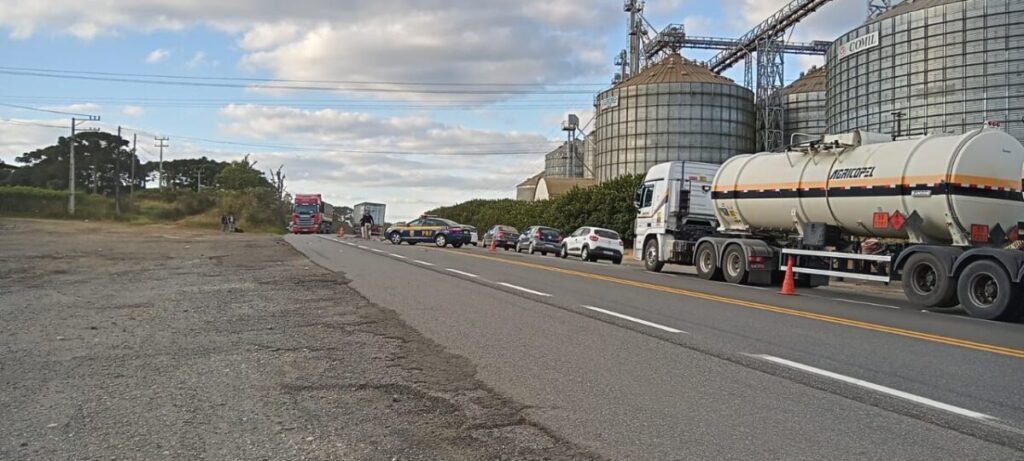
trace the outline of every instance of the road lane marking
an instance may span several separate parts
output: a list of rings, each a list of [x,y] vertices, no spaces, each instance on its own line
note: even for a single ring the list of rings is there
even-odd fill
[[[384,251],[376,248],[371,248],[370,247],[371,251],[378,253],[384,253]]]
[[[392,253],[389,253],[389,255],[400,259],[408,259],[404,256]]]
[[[973,411],[902,391],[866,381],[832,372],[796,362],[768,355],[748,354],[749,356],[761,359],[780,365],[833,379],[864,388],[934,408],[971,418],[988,421],[993,421],[997,419],[986,414]]]
[[[414,260],[416,263],[427,266],[435,266],[435,264],[420,260]]]
[[[356,245],[361,249],[368,250],[369,248],[365,246],[361,245]]]
[[[501,282],[498,284],[512,289],[521,291],[539,296],[550,297],[551,295],[549,294],[533,290],[519,286],[503,282]]]
[[[478,278],[478,275],[454,269],[446,268],[447,271],[473,278]]]
[[[687,332],[673,328],[647,321],[611,311],[595,307],[593,306],[583,305],[581,307],[594,311],[626,320],[651,327],[663,330],[672,333],[681,333],[688,334]]]
[[[592,273],[502,258],[451,250],[432,249],[428,251],[443,251],[462,256],[499,262],[507,264],[604,281],[629,286],[724,303],[732,305],[846,326],[918,339],[926,341],[1024,359],[1024,350],[921,332],[840,317],[804,311],[796,309],[743,300],[683,289]]]
[[[862,301],[840,298],[835,298],[835,300],[840,301],[852,303],[872,306],[898,310],[901,309],[900,307],[891,305],[881,304]]]

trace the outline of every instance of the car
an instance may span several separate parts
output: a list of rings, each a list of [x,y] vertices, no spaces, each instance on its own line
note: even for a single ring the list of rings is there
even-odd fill
[[[510,226],[496,225],[486,232],[481,242],[484,247],[490,247],[493,240],[495,246],[503,249],[507,251],[514,248],[519,238],[519,231]]]
[[[532,226],[521,233],[515,247],[516,252],[527,251],[531,254],[538,252],[545,256],[549,253],[558,254],[563,238],[560,231],[553,228],[541,226]]]
[[[611,230],[594,227],[581,227],[563,240],[560,249],[560,256],[565,259],[570,255],[578,256],[585,261],[592,262],[602,259],[609,260],[616,264],[621,264],[624,251],[624,244],[618,233]]]
[[[385,234],[391,243],[398,245],[404,242],[412,245],[425,242],[432,242],[439,247],[450,245],[455,248],[459,248],[465,244],[470,243],[471,237],[469,231],[463,226],[450,220],[434,217],[422,217],[404,224],[397,224],[386,230]]]
[[[469,244],[474,246],[478,246],[479,242],[479,234],[476,228],[473,226],[465,225],[464,229],[468,230],[470,234],[470,240]]]

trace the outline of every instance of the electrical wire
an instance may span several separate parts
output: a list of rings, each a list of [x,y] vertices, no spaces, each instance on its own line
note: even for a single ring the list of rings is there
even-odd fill
[[[27,110],[50,113],[64,115],[78,116],[85,117],[94,117],[93,115],[78,113],[62,111],[40,108],[4,103],[0,103],[0,106],[2,106],[20,109]]]

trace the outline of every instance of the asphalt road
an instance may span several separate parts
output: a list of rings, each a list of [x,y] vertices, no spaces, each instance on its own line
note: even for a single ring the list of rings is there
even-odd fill
[[[783,297],[771,291],[710,282],[677,273],[652,274],[638,267],[465,248],[458,250],[310,236],[287,236],[287,240],[321,266],[343,272],[369,301],[396,310],[403,320],[454,353],[471,359],[482,382],[527,406],[532,421],[610,458],[879,459],[1024,459],[1024,325],[973,320],[955,312],[924,312],[890,296],[830,289],[803,290],[799,297]]]

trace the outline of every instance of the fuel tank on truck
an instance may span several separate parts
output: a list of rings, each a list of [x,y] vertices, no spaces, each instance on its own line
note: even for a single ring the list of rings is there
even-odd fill
[[[977,244],[991,237],[994,243],[1016,236],[1018,222],[1024,221],[1024,197],[1021,190],[1024,147],[1013,137],[998,129],[984,128],[961,135],[930,135],[914,139],[871,143],[867,133],[827,137],[816,147],[800,151],[735,156],[724,162],[715,178],[712,195],[721,232],[746,234],[773,232],[796,233],[798,222],[821,222],[838,227],[852,236],[907,239],[920,243],[967,245],[971,237]],[[921,219],[914,239],[909,234],[905,219],[916,213]]]

